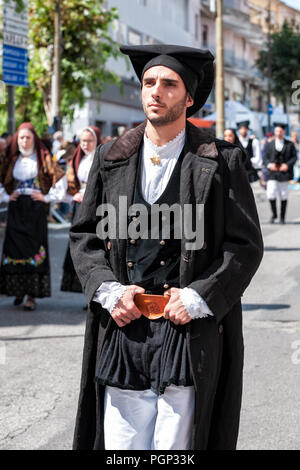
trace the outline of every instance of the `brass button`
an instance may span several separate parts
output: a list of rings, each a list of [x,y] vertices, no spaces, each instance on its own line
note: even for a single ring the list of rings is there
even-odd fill
[[[168,284],[164,284],[163,287],[164,289],[168,289],[169,287],[169,285]]]
[[[111,243],[109,240],[107,243],[107,249],[110,250],[111,248]]]
[[[128,268],[129,266],[130,268],[134,266],[134,264],[135,263],[131,262],[126,263],[128,264]]]
[[[130,242],[130,244],[135,244],[136,242],[136,240],[135,239],[131,239]]]
[[[220,334],[224,333],[223,332],[223,326],[224,325],[220,324],[218,329]]]
[[[160,245],[164,246],[166,242],[163,240],[161,240],[160,243]]]
[[[161,260],[163,261],[160,261],[160,265],[163,266],[165,266],[165,261]]]

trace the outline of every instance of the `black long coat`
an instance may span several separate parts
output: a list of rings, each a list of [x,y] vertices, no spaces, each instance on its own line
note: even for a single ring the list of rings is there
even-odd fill
[[[288,172],[273,171],[267,170],[266,175],[266,180],[276,180],[280,182],[286,182],[293,178],[293,168],[297,160],[297,155],[294,143],[284,138],[284,145],[281,153],[282,163],[286,163],[288,167]],[[271,141],[273,142],[268,142],[265,147],[264,158],[264,163],[266,167],[271,163],[275,162],[276,155],[275,140]]]
[[[187,122],[185,153],[181,168],[180,195],[180,204],[205,204],[205,242],[201,250],[187,251],[183,238],[180,265],[180,287],[192,287],[204,298],[215,317],[193,320],[187,326],[187,344],[196,392],[196,403],[193,436],[193,449],[234,449],[237,441],[242,391],[243,348],[241,297],[258,267],[262,258],[263,246],[255,202],[242,161],[242,151],[236,146],[216,139]],[[130,206],[133,195],[138,157],[138,150],[142,141],[145,127],[145,123],[131,130],[114,142],[97,148],[79,217],[70,232],[72,257],[90,307],[87,317],[80,392],[73,449],[103,449],[103,405],[104,387],[97,387],[94,381],[96,364],[109,322],[113,321],[108,312],[98,303],[92,301],[95,292],[102,282],[116,280],[124,284],[128,281],[126,269],[126,239],[103,241],[96,237],[97,216],[96,211],[99,204],[106,202],[117,208],[119,195],[127,196]]]

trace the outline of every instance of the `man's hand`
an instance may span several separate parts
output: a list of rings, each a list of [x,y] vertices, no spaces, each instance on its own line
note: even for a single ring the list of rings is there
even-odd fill
[[[180,298],[179,291],[181,289],[175,288],[171,288],[164,292],[164,295],[169,295],[170,299],[164,310],[164,318],[168,319],[175,324],[182,324],[190,323],[191,319]]]
[[[282,163],[280,166],[280,169],[279,167],[280,172],[287,172],[288,170],[289,169],[287,164],[286,163]]]
[[[278,167],[276,163],[270,163],[270,165],[268,167],[269,170],[274,171],[278,171]]]
[[[31,195],[31,198],[35,201],[40,201],[46,203],[45,197],[44,196],[41,192],[34,190]]]
[[[18,191],[14,191],[10,196],[9,201],[16,201],[19,196],[19,192]]]
[[[122,327],[134,320],[140,318],[142,314],[135,304],[133,299],[134,299],[135,294],[143,294],[146,290],[136,285],[131,285],[133,286],[128,286],[121,298],[116,305],[111,313],[112,317],[119,327]]]

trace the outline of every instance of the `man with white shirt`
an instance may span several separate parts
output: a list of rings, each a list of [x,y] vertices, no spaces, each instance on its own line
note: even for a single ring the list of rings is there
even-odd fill
[[[247,156],[246,169],[248,177],[250,183],[257,181],[259,178],[257,172],[258,169],[261,169],[262,165],[261,151],[259,142],[256,138],[249,136],[249,121],[242,121],[237,123],[238,131],[238,137],[241,144]]]
[[[284,225],[285,221],[288,197],[288,187],[290,176],[290,171],[293,167],[297,159],[296,151],[292,142],[284,138],[285,132],[285,125],[281,123],[275,123],[274,132],[275,138],[273,141],[266,144],[264,155],[264,163],[267,168],[266,178],[267,180],[267,197],[270,203],[272,213],[270,223],[274,223],[277,218],[277,207],[276,200],[278,196],[281,202],[280,213],[280,223]]]
[[[235,146],[217,139],[190,124],[186,119],[202,107],[210,93],[213,83],[213,56],[207,51],[172,45],[122,46],[121,51],[129,56],[142,86],[142,99],[146,121],[114,141],[99,147],[95,155],[79,217],[70,232],[72,258],[90,306],[87,320],[80,395],[74,440],[74,449],[157,450],[184,449],[234,449],[237,441],[241,398],[243,355],[240,297],[257,269],[262,256],[262,239],[253,195],[244,169],[242,151]],[[149,225],[137,238],[130,229],[139,216],[131,210],[138,207],[147,220],[155,207],[192,209],[195,221],[196,208],[204,206],[204,240],[200,247],[188,242],[186,231],[177,239],[176,232],[178,221],[175,214],[170,224],[170,237],[162,237],[162,229],[158,229],[159,237],[154,237]],[[126,224],[128,234],[119,236],[112,226],[109,238],[99,237],[104,205],[115,208],[117,217],[111,217],[108,222],[117,222],[117,229]],[[152,319],[137,302],[136,294],[148,294],[159,303],[169,299],[160,316]],[[120,198],[126,198],[128,208],[120,207]],[[160,221],[167,217],[162,210]]]

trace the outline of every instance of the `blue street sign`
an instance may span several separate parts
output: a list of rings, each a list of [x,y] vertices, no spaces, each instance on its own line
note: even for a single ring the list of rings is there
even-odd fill
[[[268,113],[269,115],[273,114],[273,105],[272,104],[268,104]]]
[[[8,85],[23,86],[28,86],[28,56],[27,49],[25,49],[5,44],[3,44],[3,63],[2,67],[3,71],[3,76],[2,80]]]

